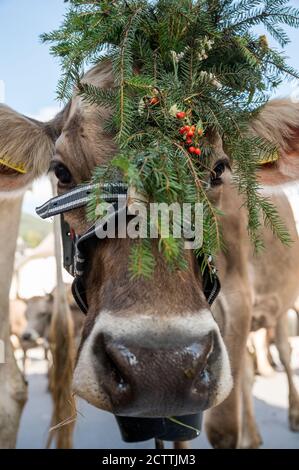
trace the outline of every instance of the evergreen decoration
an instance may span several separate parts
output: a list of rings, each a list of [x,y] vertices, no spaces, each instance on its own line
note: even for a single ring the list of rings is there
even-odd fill
[[[208,188],[211,172],[211,148],[208,137],[209,130],[218,131],[233,162],[235,184],[243,195],[248,212],[248,229],[256,249],[263,245],[260,232],[264,221],[282,241],[289,244],[290,238],[274,207],[269,200],[260,194],[256,176],[257,164],[278,154],[274,145],[246,133],[248,123],[268,100],[272,91],[287,78],[299,78],[299,74],[286,63],[283,53],[269,47],[266,35],[258,36],[251,29],[260,24],[283,48],[289,41],[283,25],[299,28],[299,9],[289,7],[289,0],[159,0],[153,1],[131,0],[70,0],[70,7],[61,27],[52,33],[43,35],[43,40],[52,43],[51,52],[60,59],[63,73],[58,85],[58,97],[66,101],[71,97],[74,85],[87,102],[101,106],[113,106],[113,118],[106,125],[114,134],[119,151],[108,167],[97,168],[93,177],[94,181],[111,180],[115,171],[121,171],[122,179],[155,202],[202,202],[204,206],[204,240],[199,253],[208,261],[208,255],[217,253],[222,245],[219,212],[208,199]],[[115,79],[115,88],[104,90],[81,82],[84,69],[92,64],[99,64],[108,60],[112,62]],[[132,250],[132,270],[135,275],[150,275],[154,268],[154,258],[149,240],[140,240]],[[170,238],[158,244],[168,260],[181,268],[183,257],[181,240]],[[95,193],[89,207],[92,213],[99,196]]]

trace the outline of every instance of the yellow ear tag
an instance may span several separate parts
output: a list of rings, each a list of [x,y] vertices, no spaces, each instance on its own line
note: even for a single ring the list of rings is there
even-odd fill
[[[1,164],[5,166],[22,174],[26,174],[27,172],[25,168],[22,164],[18,165],[13,164],[12,162],[8,161],[5,159],[0,158],[0,164]]]
[[[269,163],[273,163],[279,159],[279,154],[277,150],[274,150],[273,153],[269,154],[270,155],[265,155],[258,163],[261,165],[267,164]]]

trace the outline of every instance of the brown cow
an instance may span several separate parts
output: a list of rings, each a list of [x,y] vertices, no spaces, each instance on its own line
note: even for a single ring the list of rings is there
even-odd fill
[[[31,343],[40,340],[44,340],[44,345],[48,348],[50,329],[52,315],[53,313],[55,288],[51,293],[44,296],[39,296],[28,299],[25,314],[28,323],[23,328],[20,336],[22,341]],[[82,328],[84,319],[84,315],[80,311],[71,294],[71,289],[70,285],[66,285],[67,298],[71,311],[74,323],[74,335],[76,339],[81,338]]]
[[[284,247],[268,228],[264,230],[264,238],[267,249],[258,256],[248,256],[249,267],[248,271],[251,306],[251,325],[249,329],[256,330],[262,327],[276,329],[276,342],[282,363],[286,369],[289,381],[289,416],[290,428],[294,431],[299,431],[299,397],[293,382],[290,364],[290,353],[287,338],[285,315],[288,309],[292,307],[299,292],[298,278],[299,274],[299,241],[292,211],[286,196],[281,195],[271,197],[285,221],[294,242],[290,248]],[[240,412],[243,407],[243,424],[239,423],[239,447],[250,448],[259,447],[261,440],[254,416],[252,397],[252,387],[254,376],[253,366],[248,354],[245,359],[246,364],[240,372],[239,378],[242,383],[243,403],[239,400]],[[237,293],[232,284],[230,288],[225,292],[225,285],[223,289],[226,303],[225,320],[225,329],[231,337],[226,344],[233,343],[238,332],[239,322],[234,323],[236,319],[231,314]],[[209,432],[220,433],[214,427],[217,422],[213,416],[219,408],[227,409],[225,402],[209,412],[211,421],[208,425]],[[220,425],[221,414],[220,412],[218,425],[220,430],[224,427]],[[238,354],[236,350],[236,359]],[[243,433],[240,432],[243,427]]]
[[[128,258],[133,241],[127,239],[107,240],[101,243],[101,249],[95,246],[88,276],[86,293],[89,306],[74,376],[74,390],[81,396],[97,407],[122,415],[157,416],[192,413],[204,408],[215,407],[208,413],[207,428],[210,440],[215,447],[239,447],[241,435],[241,375],[244,365],[247,338],[253,313],[251,280],[248,266],[252,251],[247,233],[246,213],[242,206],[242,201],[231,181],[229,158],[224,152],[220,136],[215,135],[211,137],[214,147],[214,167],[221,162],[223,172],[216,187],[211,184],[210,195],[224,213],[222,224],[227,250],[219,256],[218,265],[223,288],[222,296],[229,308],[224,319],[221,301],[216,309],[217,324],[203,294],[200,276],[192,252],[186,252],[188,271],[170,274],[160,252],[156,252],[157,266],[152,280],[137,279],[131,280],[128,271]],[[38,123],[18,114],[3,105],[0,109],[0,154],[11,156],[15,164],[22,162],[27,168],[26,174],[0,167],[0,184],[3,191],[15,190],[47,170],[51,161],[59,180],[58,189],[60,194],[89,179],[95,166],[105,163],[116,153],[116,147],[112,137],[105,132],[103,124],[110,112],[85,103],[75,94],[70,104],[53,121],[46,124]],[[299,158],[291,158],[297,151],[299,140],[294,130],[299,128],[299,106],[286,101],[277,101],[267,105],[253,125],[253,130],[276,141],[280,149],[281,157],[278,163],[261,172],[261,177],[270,184],[299,178]],[[107,63],[94,68],[86,75],[85,80],[98,86],[106,88],[114,86],[111,65]],[[268,251],[260,263],[252,264],[253,269],[268,269],[271,274],[272,289],[279,290],[283,284],[276,270],[272,252]],[[84,210],[78,209],[67,214],[66,219],[78,235],[88,229]],[[191,366],[195,374],[191,379],[182,372]],[[292,247],[292,261],[299,255]],[[297,268],[288,272],[295,276],[299,265],[297,260]],[[269,281],[270,274],[263,279]],[[258,275],[253,278],[258,283]],[[233,389],[230,370],[233,376]]]

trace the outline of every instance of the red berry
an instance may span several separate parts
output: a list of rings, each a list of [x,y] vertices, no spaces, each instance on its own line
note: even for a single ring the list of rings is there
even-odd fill
[[[182,135],[186,133],[186,128],[184,127],[182,127],[179,131],[180,134]]]
[[[190,148],[189,146],[189,151],[190,153],[194,153],[196,149],[194,148],[196,147],[191,146]]]
[[[196,155],[200,156],[202,152],[201,151],[199,148],[196,148],[194,152]]]
[[[184,112],[178,112],[176,115],[177,118],[180,119],[184,119],[186,117],[186,113]]]
[[[193,125],[192,124],[191,129],[194,133],[196,129],[196,127],[197,126]]]
[[[150,105],[154,105],[159,103],[159,101],[158,97],[153,97],[152,99],[151,97],[150,104]]]
[[[187,133],[187,137],[193,137],[194,136],[194,132],[191,130]]]
[[[188,132],[190,131],[190,126],[188,125],[185,126],[185,131]]]
[[[186,141],[187,144],[191,144],[192,143],[192,139],[191,138],[187,138]]]
[[[203,135],[203,130],[202,129],[198,129],[198,135],[201,136]]]

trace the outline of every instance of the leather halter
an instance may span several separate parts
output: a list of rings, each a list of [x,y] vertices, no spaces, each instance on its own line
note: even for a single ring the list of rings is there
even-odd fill
[[[90,195],[95,188],[101,190],[101,200],[113,205],[114,210],[109,217],[116,223],[120,215],[127,211],[127,186],[122,182],[99,185],[91,183],[78,186],[63,195],[54,197],[40,207],[36,208],[36,213],[44,219],[61,214],[61,228],[63,247],[64,268],[74,277],[72,291],[75,299],[79,307],[84,314],[87,314],[88,308],[85,281],[88,258],[87,249],[91,242],[96,240],[100,241],[96,232],[107,224],[107,218],[101,219],[91,226],[83,235],[79,236],[73,233],[69,226],[65,221],[63,215],[64,213],[87,205],[90,199]],[[203,271],[203,291],[209,305],[213,303],[217,296],[221,288],[219,279],[215,268],[210,257],[208,261],[210,266]],[[201,269],[203,259],[199,257],[198,262]],[[120,200],[125,203],[119,204]]]

